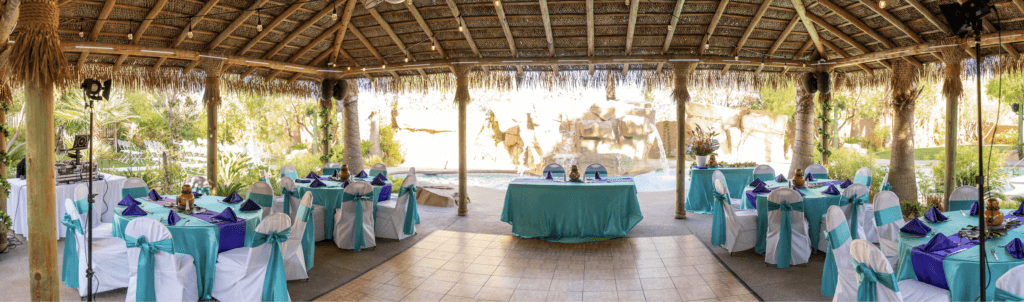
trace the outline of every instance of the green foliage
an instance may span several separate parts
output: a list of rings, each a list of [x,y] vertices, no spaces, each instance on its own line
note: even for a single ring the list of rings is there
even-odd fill
[[[870,187],[872,197],[880,189],[882,180],[888,171],[888,167],[878,165],[876,156],[872,154],[862,154],[851,148],[841,148],[836,150],[829,163],[828,170],[830,179],[835,179],[839,180],[848,179],[852,179],[856,176],[856,171],[862,167],[868,167],[872,172],[872,179]],[[819,163],[821,157],[820,153],[814,153],[814,161]]]
[[[820,139],[816,140],[816,147],[819,153],[823,155],[823,158],[827,158],[831,159],[832,152],[829,148],[829,144],[831,141],[831,131],[832,133],[831,124],[835,121],[832,121],[832,100],[827,101],[818,101],[821,105],[821,109],[818,113],[817,117],[819,121],[817,131]],[[818,97],[821,98],[822,94],[818,93]]]
[[[1024,197],[1017,196],[1009,200],[1005,200],[1000,203],[1000,209],[1008,209],[1015,210],[1019,208],[1024,201]]]
[[[332,109],[328,107],[321,107],[319,111],[320,123],[319,129],[322,134],[320,146],[327,146],[325,153],[320,156],[321,162],[326,163],[330,161],[332,157],[332,150],[331,145],[334,135],[329,129],[333,124],[332,113]]]
[[[1017,129],[1015,128],[1008,131],[1003,131],[996,134],[994,144],[1005,145],[1015,145],[1017,142]]]
[[[362,154],[364,158],[368,155],[370,149],[373,145],[373,143],[368,140],[362,140],[360,143],[361,154]]]
[[[308,148],[310,144],[306,143],[296,143],[298,144],[291,145],[289,148],[292,150],[304,150]]]
[[[218,154],[218,187],[223,184],[226,186],[235,185],[248,186],[259,180],[259,172],[261,167],[253,165],[249,156],[244,153],[222,152]],[[217,191],[219,195],[232,191]]]
[[[765,85],[760,89],[759,94],[760,98],[748,107],[754,110],[763,110],[777,114],[781,114],[793,119],[795,112],[795,102],[796,90],[795,81],[790,81],[783,85],[779,86]]]
[[[390,125],[381,127],[379,130],[380,138],[380,146],[384,156],[384,163],[388,166],[397,166],[404,163],[404,157],[405,153],[401,150],[401,144],[394,137],[395,132]]]
[[[4,211],[0,209],[0,224],[3,224],[6,228],[7,230],[11,230],[12,226],[12,221],[8,214]],[[7,236],[7,234],[0,234],[0,236]]]
[[[977,147],[958,146],[955,160],[956,168],[956,173],[953,178],[954,182],[953,188],[965,185],[977,186],[975,178],[979,170]],[[1002,188],[1007,180],[1008,172],[1003,169],[1004,164],[1000,152],[993,152],[991,161],[988,157],[991,147],[985,147],[983,150],[985,158],[985,171],[986,183],[985,188],[987,196],[996,192],[998,188]],[[934,185],[936,194],[943,194],[945,189],[942,182],[945,178],[945,153],[943,152],[937,156],[937,163],[932,168],[932,173],[935,178]]]
[[[247,190],[249,185],[242,183],[231,183],[221,182],[216,185],[215,193],[219,196],[225,196],[229,195],[233,192],[238,193],[242,198],[246,198],[247,194]]]
[[[391,180],[393,187],[397,187],[396,188],[401,185],[404,181],[406,177],[399,177],[391,175],[388,177],[390,181]],[[397,193],[397,189],[393,192]]]
[[[884,146],[887,139],[891,134],[891,126],[886,125],[884,126],[875,127],[872,136],[872,145],[877,148]]]
[[[1024,103],[1024,75],[1016,73],[1004,73],[994,79],[989,80],[985,87],[987,95],[994,98],[1001,97],[1000,101],[1008,104],[1017,103]]]
[[[919,203],[915,201],[901,201],[900,203],[902,214],[903,212],[904,217],[914,217],[914,218],[922,216],[926,209]]]
[[[159,185],[163,182],[160,180],[163,176],[158,169],[128,169],[123,171],[114,171],[116,170],[104,171],[107,173],[123,176],[127,178],[132,178],[134,177],[142,179],[151,189],[156,189],[163,192],[163,188]]]
[[[282,163],[280,166],[287,164],[289,164],[296,168],[296,170],[301,177],[307,174],[312,171],[320,172],[323,164],[315,154],[307,153],[302,153],[297,155],[286,163]]]

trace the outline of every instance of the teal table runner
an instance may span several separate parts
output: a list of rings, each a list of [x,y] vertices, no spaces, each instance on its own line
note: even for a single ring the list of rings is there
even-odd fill
[[[325,209],[324,225],[323,226],[327,240],[333,238],[333,232],[335,211],[340,207],[344,190],[343,183],[329,180],[322,179],[320,180],[328,186],[315,188],[310,187],[310,183],[296,183],[297,187],[298,199],[307,192],[312,192],[313,200],[313,204],[323,206]],[[384,186],[373,186],[374,191],[373,196],[375,201],[387,201],[390,197],[392,184],[389,179]],[[369,178],[352,178],[353,181],[364,181],[368,183],[373,179]],[[374,202],[374,214],[378,203]],[[381,196],[384,192],[388,196]]]
[[[194,258],[197,272],[197,279],[198,292],[202,300],[211,300],[218,252],[220,245],[220,228],[213,224],[189,215],[178,213],[183,219],[173,226],[167,226],[173,237],[175,253],[188,254]],[[250,246],[255,229],[262,219],[262,210],[257,211],[245,212],[238,210],[242,203],[231,204],[221,203],[222,197],[204,195],[195,201],[195,205],[219,212],[231,206],[238,218],[246,220],[245,246]],[[115,206],[112,227],[113,236],[124,239],[124,232],[128,222],[138,217],[148,217],[165,223],[171,209],[145,199],[136,199],[141,202],[140,207],[150,213],[145,216],[123,216],[119,214],[127,207],[123,206]],[[166,196],[166,198],[174,198],[177,196]]]
[[[799,189],[800,192],[804,193],[803,200],[804,213],[809,225],[809,236],[812,251],[816,250],[818,246],[818,241],[821,234],[821,222],[825,213],[831,205],[835,205],[839,206],[843,195],[833,195],[821,193],[829,186],[822,186],[817,188],[805,189]],[[757,216],[757,227],[758,235],[755,247],[755,252],[763,255],[766,250],[766,246],[768,223],[768,205],[767,196],[770,194],[758,194],[756,200]],[[773,181],[766,181],[766,187],[776,187],[788,185],[785,183],[780,183]],[[746,186],[743,191],[752,191],[754,187]],[[824,179],[814,181],[816,182],[831,182],[831,180]],[[745,198],[743,204],[749,204]]]
[[[607,180],[578,183],[531,178],[518,178],[510,183],[505,200],[501,220],[510,224],[514,235],[525,238],[540,238],[551,242],[576,243],[597,241],[623,237],[638,223],[643,219],[638,200],[636,187],[631,178],[612,177]]]
[[[714,199],[715,190],[712,181],[712,175],[714,171],[721,171],[725,176],[731,198],[738,198],[742,197],[744,188],[753,180],[752,175],[754,168],[750,167],[748,168],[727,168],[689,169],[690,180],[685,203],[685,210],[691,212],[703,214],[712,214],[712,203]]]
[[[973,301],[980,294],[979,277],[979,247],[975,246],[948,256],[942,261],[942,265],[950,292],[950,298],[954,301]],[[920,220],[933,229],[933,233],[928,236],[917,236],[900,232],[899,257],[896,272],[898,280],[918,280],[917,276],[914,270],[911,254],[914,247],[927,244],[937,232],[948,236],[955,234],[968,225],[978,225],[978,216],[962,215],[959,211],[944,212],[949,219],[945,222],[933,223],[924,218]],[[1024,227],[1019,227],[1011,230],[1004,236],[987,240],[986,244],[988,265],[986,271],[987,277],[991,284],[985,294],[989,297],[994,297],[996,293],[995,282],[1009,270],[1020,265],[1024,265],[1024,259],[1017,259],[1010,256],[1003,247],[1015,238],[1024,238]],[[1002,210],[1005,216],[1009,214],[1014,210]],[[990,254],[994,250],[998,260]]]

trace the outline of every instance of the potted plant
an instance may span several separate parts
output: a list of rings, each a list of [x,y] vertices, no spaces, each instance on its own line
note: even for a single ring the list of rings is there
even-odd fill
[[[695,155],[697,167],[703,168],[707,166],[707,157],[719,149],[720,146],[717,137],[718,133],[714,131],[709,127],[703,128],[699,125],[695,125],[694,129],[688,132],[688,137],[689,143],[687,146],[687,154]]]
[[[6,252],[8,248],[8,233],[12,226],[12,221],[5,211],[0,210],[0,253]]]

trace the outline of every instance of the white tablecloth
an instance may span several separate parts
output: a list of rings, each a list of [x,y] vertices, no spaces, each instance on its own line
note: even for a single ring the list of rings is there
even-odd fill
[[[101,173],[105,179],[93,182],[93,193],[97,194],[93,217],[99,217],[101,222],[111,222],[113,215],[111,209],[122,199],[121,190],[126,180],[125,177]],[[28,235],[27,193],[26,180],[12,178],[7,180],[11,185],[11,190],[7,202],[7,212],[12,219],[13,224],[12,228],[17,234]],[[58,238],[63,238],[66,231],[64,225],[60,223],[65,213],[65,200],[74,196],[75,188],[79,185],[88,185],[88,182],[69,184],[61,184],[56,187],[56,192],[57,226]]]

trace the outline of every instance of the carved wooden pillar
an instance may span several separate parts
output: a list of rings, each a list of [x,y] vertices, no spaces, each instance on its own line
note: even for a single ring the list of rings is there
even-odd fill
[[[674,78],[674,83],[673,98],[676,102],[677,116],[677,148],[676,163],[677,167],[676,182],[676,206],[675,219],[686,219],[685,203],[686,195],[685,186],[686,182],[685,177],[688,169],[685,165],[685,152],[686,140],[685,136],[686,110],[685,105],[689,102],[690,96],[688,92],[687,83],[689,79],[689,69],[695,64],[688,62],[671,62]]]
[[[468,79],[467,75],[469,67],[462,65],[453,65],[452,69],[456,77],[456,86],[455,101],[458,103],[459,115],[459,198],[458,203],[459,207],[458,216],[466,216],[468,212],[467,160],[467,138],[466,134],[467,104],[471,101],[468,88]]]

